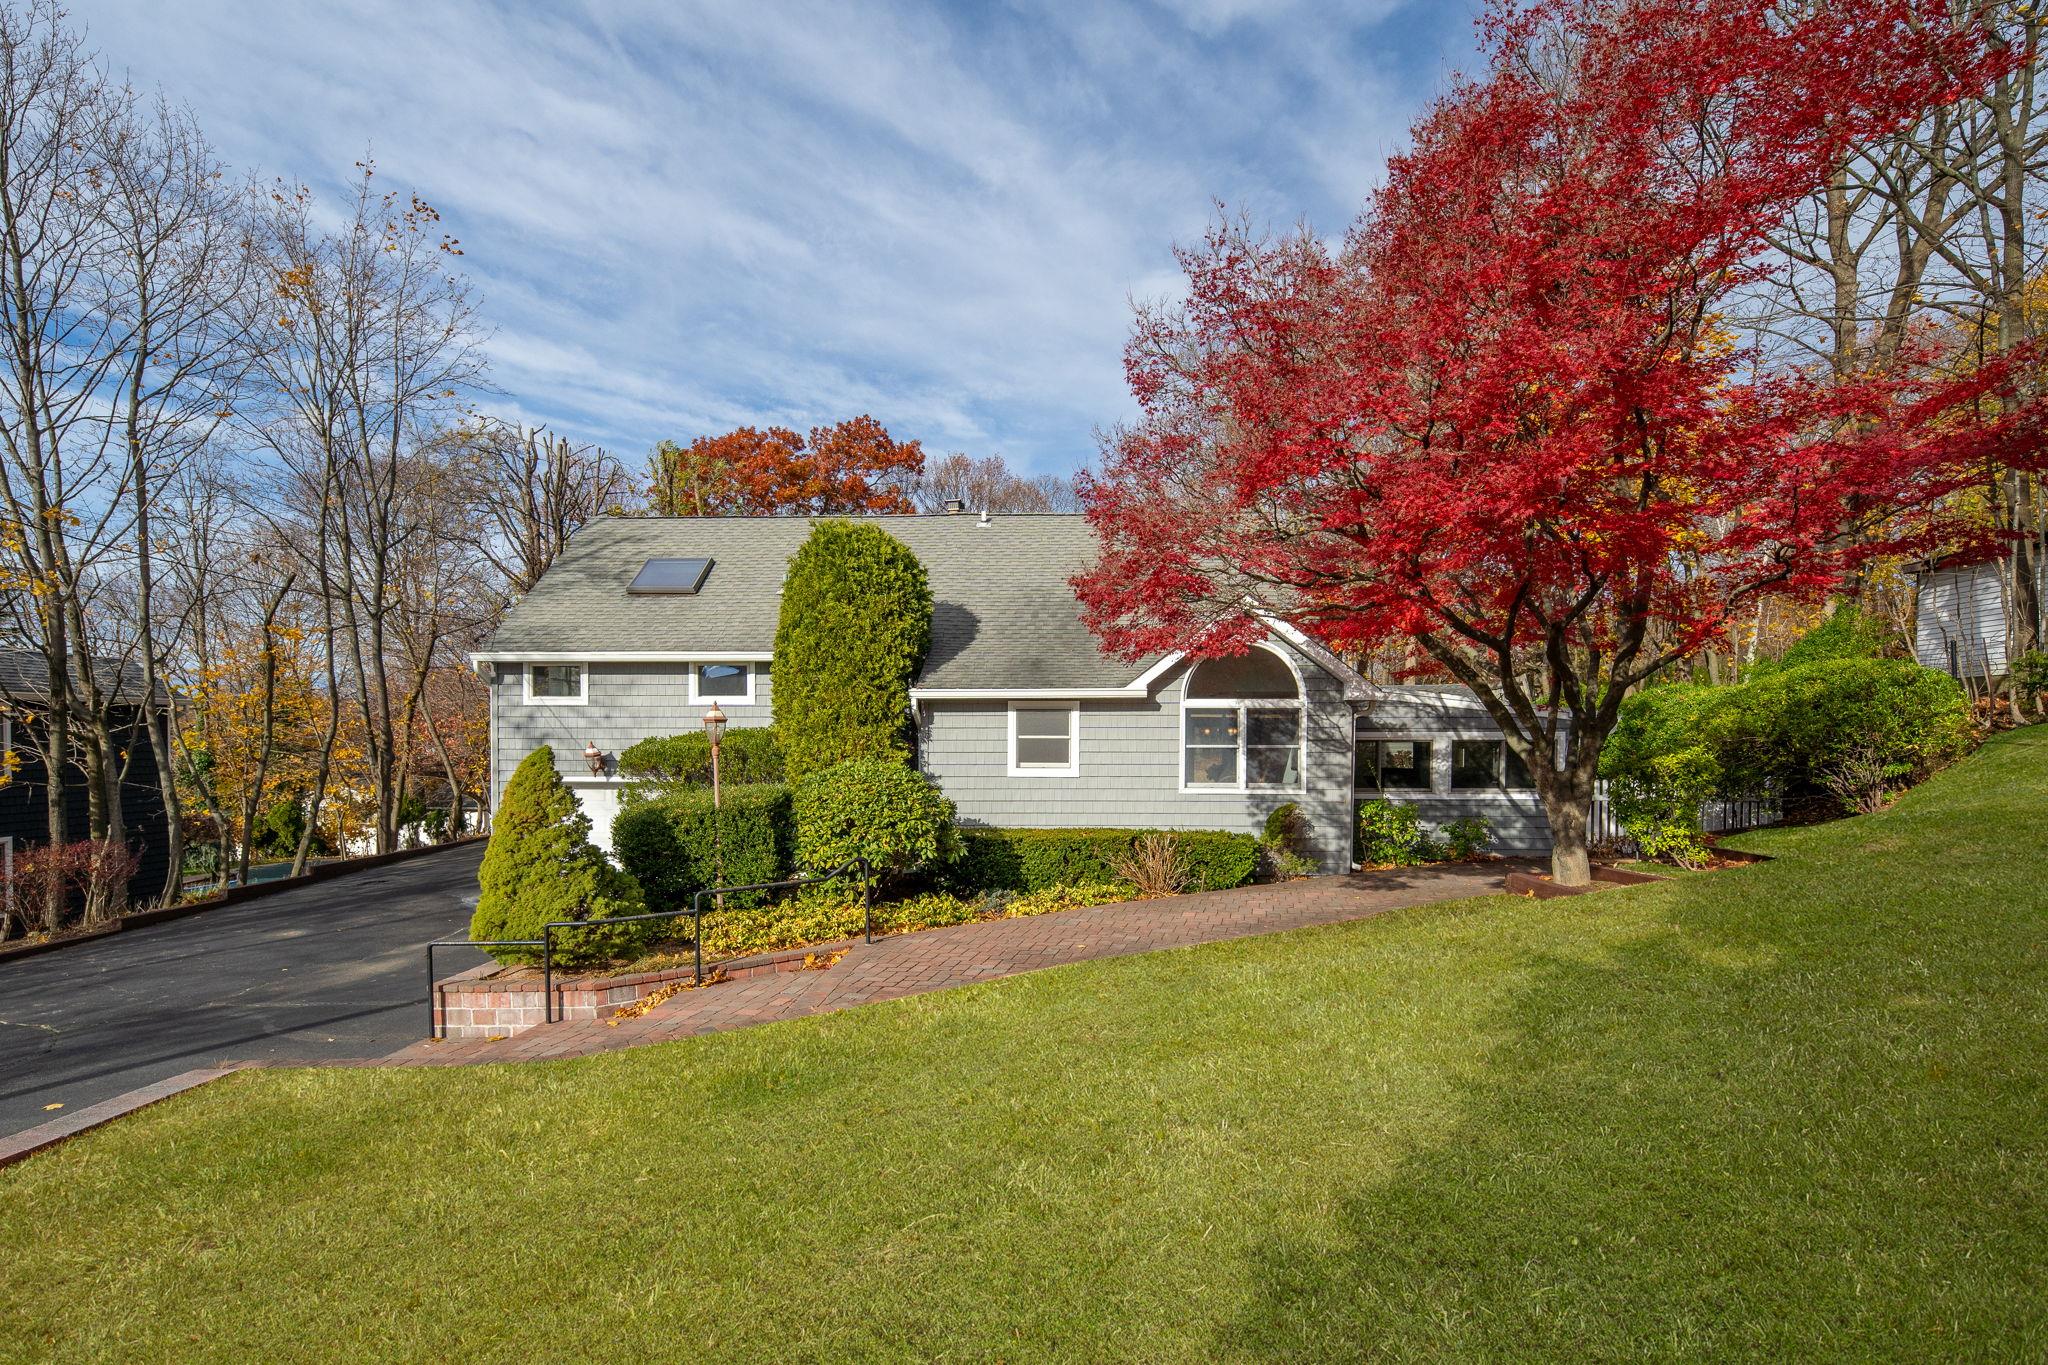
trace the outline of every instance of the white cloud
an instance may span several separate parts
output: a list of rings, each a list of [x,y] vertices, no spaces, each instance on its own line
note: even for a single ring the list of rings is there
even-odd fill
[[[371,0],[267,12],[262,22],[226,0],[80,0],[76,14],[108,58],[192,104],[225,153],[242,164],[331,186],[369,146],[385,175],[438,205],[483,293],[501,407],[610,444],[631,458],[654,440],[770,420],[800,427],[866,410],[933,449],[1000,450],[1038,469],[1062,469],[1092,454],[1091,431],[1129,412],[1120,363],[1130,298],[1174,290],[1170,244],[1198,236],[1217,196],[1288,224],[1306,210],[1324,231],[1340,229],[1437,74],[1432,38],[1419,44],[1403,25],[1441,17],[1435,2],[1351,8],[1202,0],[1163,11],[1140,2],[988,11],[974,20],[920,5],[624,3],[530,10],[469,0],[420,5]]]

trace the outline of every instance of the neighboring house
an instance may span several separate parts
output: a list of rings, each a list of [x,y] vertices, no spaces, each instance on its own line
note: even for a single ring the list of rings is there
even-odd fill
[[[1550,841],[1538,798],[1473,695],[1459,687],[1373,686],[1328,651],[1283,629],[1244,657],[1191,663],[1175,654],[1132,664],[1108,656],[1082,622],[1069,579],[1094,561],[1093,534],[1078,515],[936,515],[870,518],[919,556],[936,599],[930,655],[912,689],[919,767],[939,782],[966,825],[1258,830],[1275,805],[1297,801],[1312,824],[1319,862],[1333,872],[1350,866],[1356,799],[1382,796],[1419,805],[1430,823],[1484,814],[1502,851],[1542,852]],[[695,731],[713,699],[736,727],[771,723],[773,645],[785,567],[812,527],[806,518],[603,518],[585,526],[472,662],[490,685],[493,796],[534,747],[553,745],[559,771],[578,794],[604,842],[622,785],[615,755],[642,737]],[[592,773],[585,746],[601,750],[603,773]]]
[[[0,748],[8,757],[12,778],[0,787],[0,874],[7,878],[6,894],[11,895],[14,858],[27,848],[48,843],[49,785],[42,762],[42,719],[49,705],[49,673],[43,656],[32,649],[0,648]],[[153,750],[145,724],[165,725],[168,703],[162,692],[145,708],[141,668],[107,661],[95,670],[117,701],[113,716],[116,734],[126,741],[129,760],[122,788],[122,807],[128,840],[139,852],[139,868],[129,887],[133,898],[154,897],[163,889],[168,875],[169,832]],[[68,836],[74,840],[88,837],[88,796],[84,769],[74,762],[65,773],[63,788]]]
[[[1916,598],[1915,653],[1919,663],[1967,681],[1983,683],[2002,679],[2008,670],[2009,595],[2004,567],[1996,558],[1962,559],[1950,557],[1923,564],[1913,571]],[[2042,597],[2048,601],[2048,560],[2041,565]]]

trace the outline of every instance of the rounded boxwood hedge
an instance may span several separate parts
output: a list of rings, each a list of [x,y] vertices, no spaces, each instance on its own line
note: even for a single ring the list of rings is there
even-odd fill
[[[809,775],[796,784],[793,801],[798,865],[812,873],[826,872],[864,857],[879,877],[892,878],[953,860],[960,851],[953,825],[954,805],[927,776],[887,758],[860,758]]]

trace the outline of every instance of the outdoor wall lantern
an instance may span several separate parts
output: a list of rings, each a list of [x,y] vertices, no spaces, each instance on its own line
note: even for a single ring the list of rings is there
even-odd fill
[[[604,776],[606,771],[606,755],[593,740],[587,742],[583,755],[593,776]]]

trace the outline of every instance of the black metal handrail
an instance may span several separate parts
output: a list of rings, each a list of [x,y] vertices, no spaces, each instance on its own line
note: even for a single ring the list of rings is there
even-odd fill
[[[857,872],[860,877],[864,924],[864,942],[873,942],[872,871],[870,863],[863,857],[857,857],[844,865],[827,873],[772,882],[698,890],[693,899],[693,916],[694,984],[702,985],[703,964],[701,926],[705,897],[716,897],[715,910],[723,910],[723,895],[793,888],[825,883]]]
[[[427,945],[429,987],[430,1037],[442,1036],[434,1015],[433,949],[460,946],[483,948],[513,946],[542,948],[544,1022],[555,1023],[555,993],[553,987],[553,938],[556,930],[604,928],[624,924],[687,917],[693,918],[692,943],[694,957],[693,984],[701,986],[704,972],[701,929],[706,897],[714,898],[713,913],[724,909],[723,896],[818,885],[856,874],[860,877],[865,941],[873,943],[872,867],[868,860],[860,856],[826,873],[762,883],[706,888],[695,893],[691,908],[585,920],[561,920],[544,923],[540,940],[441,940]]]

